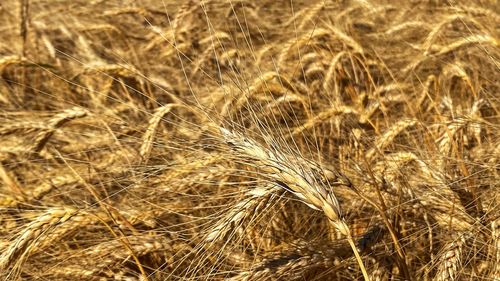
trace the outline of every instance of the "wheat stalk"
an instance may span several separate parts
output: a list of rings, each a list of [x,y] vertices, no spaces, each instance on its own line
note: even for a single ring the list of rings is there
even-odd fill
[[[498,220],[492,222],[491,225],[492,230],[491,231],[492,241],[490,253],[491,257],[491,262],[493,263],[490,275],[491,275],[493,281],[494,280],[499,280],[500,278],[500,219],[496,219]]]
[[[334,193],[318,183],[311,174],[306,167],[297,163],[283,154],[266,149],[254,141],[242,135],[231,132],[227,129],[221,128],[220,130],[224,140],[230,147],[242,157],[251,159],[254,165],[272,179],[280,186],[286,190],[292,193],[312,209],[321,210],[338,230],[341,234],[345,235],[352,248],[362,272],[365,280],[369,280],[368,275],[349,229],[343,217],[339,203]],[[352,183],[344,181],[345,177],[339,177],[338,185],[349,185]]]

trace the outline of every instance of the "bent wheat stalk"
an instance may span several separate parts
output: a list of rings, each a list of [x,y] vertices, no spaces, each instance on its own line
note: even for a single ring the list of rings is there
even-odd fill
[[[221,133],[225,141],[238,155],[250,160],[250,164],[254,165],[279,186],[292,193],[304,203],[313,209],[321,210],[340,233],[346,237],[350,245],[363,274],[365,280],[370,280],[349,228],[342,215],[339,203],[335,195],[323,185],[319,184],[310,171],[309,167],[299,164],[304,161],[297,161],[293,158],[300,158],[299,156],[289,157],[285,154],[272,151],[263,147],[253,140],[237,133],[234,133],[224,128],[220,128]],[[339,174],[336,183],[339,185],[350,185],[348,179]]]

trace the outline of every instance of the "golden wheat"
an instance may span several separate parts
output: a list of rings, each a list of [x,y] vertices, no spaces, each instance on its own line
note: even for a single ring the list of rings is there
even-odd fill
[[[497,0],[342,1],[200,0],[87,1],[9,0],[0,3],[0,148],[0,280],[13,280],[348,280],[499,280],[499,240],[500,122],[498,69],[500,56]]]

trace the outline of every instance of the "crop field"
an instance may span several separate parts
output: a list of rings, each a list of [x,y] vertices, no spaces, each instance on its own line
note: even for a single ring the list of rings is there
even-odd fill
[[[203,280],[438,280],[500,280],[500,3],[496,0],[124,0],[4,0],[0,2],[0,246],[0,281],[32,280],[120,280],[124,281]]]

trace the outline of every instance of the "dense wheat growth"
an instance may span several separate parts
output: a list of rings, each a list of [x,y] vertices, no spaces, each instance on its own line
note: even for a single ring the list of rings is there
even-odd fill
[[[495,0],[423,0],[401,1],[369,0],[124,0],[6,0],[0,2],[0,264],[0,280],[492,280],[500,280],[500,3]]]

